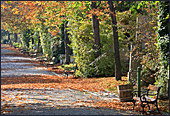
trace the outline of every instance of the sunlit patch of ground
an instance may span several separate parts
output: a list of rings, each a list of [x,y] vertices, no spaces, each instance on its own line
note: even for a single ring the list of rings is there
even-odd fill
[[[83,91],[86,90],[93,92],[98,92],[102,91],[109,90],[115,93],[117,93],[117,86],[119,85],[126,84],[127,82],[127,77],[122,77],[122,81],[117,81],[116,82],[115,77],[108,77],[94,78],[96,77],[90,78],[85,78],[87,79],[79,78],[75,79],[72,75],[67,78],[66,76],[59,76],[39,75],[28,75],[26,76],[8,78],[6,77],[1,77],[1,94],[1,101],[5,102],[14,101],[18,104],[17,108],[18,107],[24,108],[28,103],[25,97],[19,97],[17,96],[22,96],[27,95],[20,90],[23,89],[25,92],[28,88],[29,92],[34,92],[30,89],[40,90],[39,89],[47,90],[45,89],[60,89],[58,90],[71,89]],[[89,96],[89,98],[91,98],[95,97],[95,99],[99,99],[99,101],[96,102],[90,101],[90,103],[86,101],[85,100],[84,105],[88,106],[92,106],[96,108],[104,107],[113,109],[122,110],[132,110],[133,103],[123,102],[121,102],[116,99],[114,99],[111,101],[104,101],[99,98],[97,98],[94,96]],[[160,110],[165,112],[169,112],[169,100],[159,100],[158,105],[159,103],[159,108]],[[56,67],[59,65],[55,65],[55,68],[51,67],[46,67],[48,68],[44,70],[46,70],[57,73],[58,74],[64,74],[64,70]],[[13,98],[9,97],[8,94],[5,94],[5,91],[16,91],[20,91],[22,92],[20,93]],[[2,110],[5,112],[11,112],[11,110],[6,110],[12,106],[8,105],[7,103],[3,105]],[[142,111],[142,110],[139,103],[137,103],[135,107],[135,111]],[[25,61],[28,63],[38,63],[40,62],[29,61]],[[78,104],[80,101],[76,101],[71,104],[71,105]],[[41,101],[35,100],[33,98],[33,102],[38,103]],[[156,110],[156,109],[153,105],[151,108],[152,110]],[[23,61],[10,61],[12,62],[16,62],[18,63]],[[47,99],[52,98],[48,94]],[[16,50],[18,49],[8,48],[11,50]],[[40,95],[44,95],[44,93],[40,93]],[[51,104],[55,102],[47,102]],[[56,105],[56,109],[60,107]],[[24,64],[27,65],[31,66],[31,64]],[[15,56],[22,56],[19,54]],[[40,66],[44,66],[42,65],[38,65],[38,67]],[[82,101],[81,100],[81,105],[82,105]],[[6,70],[8,69],[4,69],[2,70]],[[64,101],[60,101],[63,102],[64,104]],[[43,104],[43,102],[40,103]],[[77,107],[79,106],[74,106]]]

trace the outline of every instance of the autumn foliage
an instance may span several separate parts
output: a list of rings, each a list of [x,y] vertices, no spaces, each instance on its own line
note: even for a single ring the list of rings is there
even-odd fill
[[[108,1],[1,1],[1,24],[2,28],[11,32],[21,34],[20,40],[24,49],[26,47],[26,43],[33,46],[27,46],[30,47],[40,47],[42,54],[44,55],[48,54],[50,58],[56,55],[59,59],[59,49],[68,38],[69,43],[65,43],[65,47],[68,46],[73,49],[68,56],[75,55],[73,58],[78,65],[78,71],[75,73],[78,78],[71,76],[68,77],[64,76],[32,75],[9,78],[1,77],[1,87],[2,91],[6,89],[14,90],[19,88],[40,89],[50,88],[61,89],[74,89],[82,91],[86,90],[94,92],[98,92],[108,90],[117,93],[117,86],[128,82],[126,75],[128,70],[129,52],[135,54],[134,57],[135,62],[139,62],[138,65],[142,67],[142,79],[148,72],[151,77],[154,77],[158,85],[165,81],[159,73],[164,71],[166,72],[165,79],[167,76],[169,67],[168,62],[165,62],[167,66],[164,70],[161,67],[160,53],[158,47],[159,45],[156,31],[158,26],[158,1],[154,2],[148,1],[137,1],[133,2],[123,1],[118,1],[110,2],[110,7]],[[99,101],[92,104],[97,107],[104,107],[125,110],[132,110],[132,104],[119,102],[119,101],[115,99],[111,102],[103,101]],[[119,68],[121,69],[117,70],[126,76],[119,76],[119,79],[115,79],[115,63],[113,57],[118,58],[119,56],[114,55],[116,49],[112,49],[117,45],[121,46],[116,50],[120,50]],[[167,101],[159,101],[159,108],[163,111],[169,110]],[[64,70],[57,68],[58,64],[55,64],[56,69],[48,67],[46,70],[54,72],[58,74],[64,74]],[[95,34],[95,26],[92,24],[97,22],[98,32],[98,44],[96,44]],[[31,61],[25,60],[23,61],[16,61],[2,62],[5,63],[25,62],[28,63],[40,63],[37,61]],[[5,54],[12,56],[18,56],[29,57],[22,54]],[[138,102],[135,111],[141,111],[141,108]],[[163,87],[168,89],[168,84],[166,80]],[[169,12],[163,17],[168,21]],[[130,51],[129,45],[134,45],[134,49]],[[113,41],[116,35],[117,39],[117,44]],[[10,47],[3,49],[18,50]],[[4,102],[6,96],[1,96]],[[154,72],[149,73],[151,68]],[[139,18],[140,22],[137,22],[137,18]],[[96,50],[99,46],[100,51]],[[115,33],[112,33],[112,27],[113,29]],[[0,69],[5,71],[9,69]],[[66,50],[62,53],[66,54]],[[91,77],[89,78],[81,78],[83,77]],[[168,49],[166,54],[169,54]],[[100,76],[97,78],[93,76]],[[31,31],[28,34],[27,31]],[[160,38],[159,42],[162,42]],[[20,97],[15,99],[21,99]],[[24,35],[25,33],[29,35]]]

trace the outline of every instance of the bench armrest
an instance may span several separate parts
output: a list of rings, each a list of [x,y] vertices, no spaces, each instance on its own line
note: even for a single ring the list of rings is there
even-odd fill
[[[133,99],[134,96],[137,96],[137,91],[132,91],[132,95],[131,93]]]

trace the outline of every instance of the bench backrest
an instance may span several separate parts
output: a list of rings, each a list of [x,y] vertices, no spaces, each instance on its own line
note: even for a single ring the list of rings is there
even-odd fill
[[[55,61],[55,57],[52,57],[52,61]]]
[[[154,91],[158,91],[159,87],[149,84],[148,89]]]
[[[160,87],[153,85],[150,84],[148,87],[148,92],[151,91],[155,91],[156,98],[158,98],[158,97],[161,87]]]

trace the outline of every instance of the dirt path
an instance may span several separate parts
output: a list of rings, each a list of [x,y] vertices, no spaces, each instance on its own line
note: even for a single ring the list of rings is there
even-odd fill
[[[90,92],[85,90],[84,92],[72,89],[61,89],[57,89],[57,87],[53,88],[49,88],[48,86],[42,86],[41,88],[36,86],[38,84],[48,85],[50,83],[39,83],[39,81],[33,82],[28,80],[31,78],[30,75],[39,78],[38,76],[45,78],[48,76],[55,76],[55,73],[50,72],[45,69],[46,68],[37,63],[31,63],[35,61],[33,58],[28,57],[24,57],[17,52],[16,50],[12,50],[8,49],[9,46],[2,45],[1,50],[1,81],[2,79],[1,88],[1,114],[6,115],[10,114],[11,115],[126,115],[134,113],[134,112],[117,111],[117,110],[101,107],[97,107],[93,104],[102,100],[111,101],[113,98],[117,100],[117,96],[112,94],[100,92]],[[24,77],[25,81],[22,80]]]

